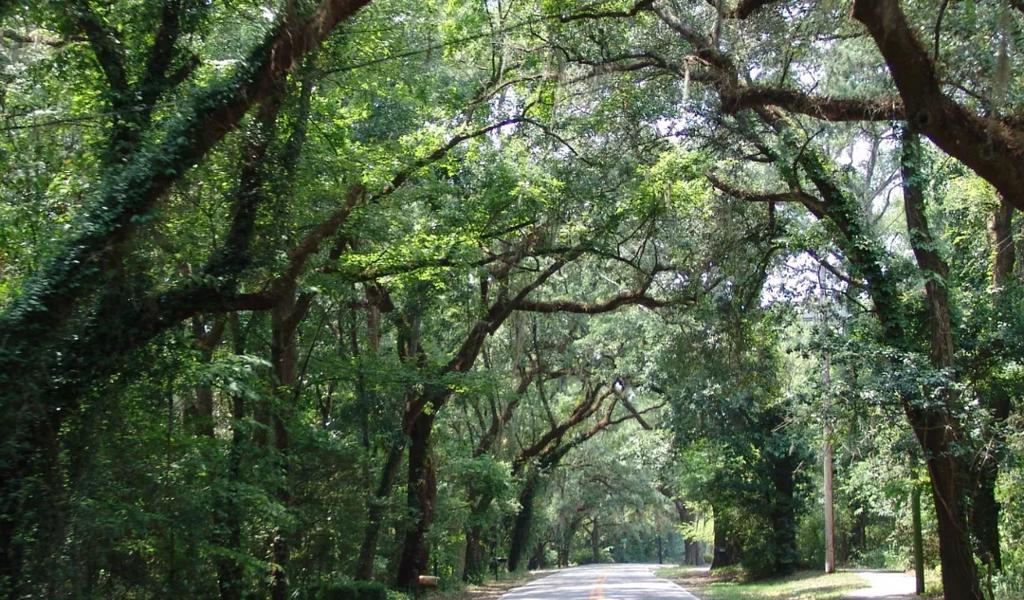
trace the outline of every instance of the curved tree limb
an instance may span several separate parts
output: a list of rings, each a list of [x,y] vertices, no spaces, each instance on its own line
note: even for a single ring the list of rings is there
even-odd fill
[[[902,100],[898,98],[865,99],[847,98],[833,98],[816,96],[792,89],[753,86],[722,93],[722,107],[725,112],[732,113],[745,109],[767,106],[776,106],[789,112],[803,114],[823,120],[836,122],[849,121],[883,121],[902,120],[905,113]]]
[[[905,105],[908,122],[948,154],[966,165],[999,190],[1008,201],[1020,210],[1024,210],[1024,131],[1010,128],[1004,121],[977,116],[944,94],[932,60],[911,29],[897,0],[856,0],[853,5],[853,17],[866,26],[882,55]]]
[[[189,169],[200,161],[227,133],[235,128],[251,106],[262,101],[298,60],[323,40],[338,23],[351,17],[370,0],[323,0],[311,17],[297,23],[281,22],[251,55],[230,85],[215,84],[194,95],[180,118],[167,128],[162,141],[133,153],[124,166],[111,172],[93,209],[85,217],[86,227],[26,285],[24,294],[12,303],[0,319],[0,343],[9,349],[0,359],[0,373],[17,372],[16,364],[36,361],[27,351],[53,336],[70,319],[81,302],[92,295],[101,283],[105,260],[116,253],[130,236],[138,219],[151,211],[158,201]]]

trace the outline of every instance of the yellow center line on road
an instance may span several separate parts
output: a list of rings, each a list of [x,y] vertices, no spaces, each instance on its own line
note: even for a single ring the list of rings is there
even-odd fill
[[[603,583],[605,582],[607,575],[601,575],[596,579],[595,585],[592,589],[588,598],[588,600],[602,600],[604,597],[604,592]]]

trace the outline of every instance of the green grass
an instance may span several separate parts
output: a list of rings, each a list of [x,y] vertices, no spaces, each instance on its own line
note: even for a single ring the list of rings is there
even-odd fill
[[[705,600],[836,600],[857,589],[864,588],[868,584],[864,579],[852,573],[839,573],[827,575],[819,572],[800,572],[787,577],[753,582],[744,582],[735,578],[735,572],[724,577],[719,574],[709,575],[705,570],[692,567],[673,567],[659,570],[658,575],[675,581],[696,595]]]
[[[502,573],[499,579],[493,579],[489,577],[483,582],[479,584],[464,586],[459,585],[456,589],[442,590],[429,593],[426,597],[432,600],[495,600],[507,591],[516,587],[523,585],[536,578],[542,576],[547,573],[537,572],[520,571],[515,573]]]

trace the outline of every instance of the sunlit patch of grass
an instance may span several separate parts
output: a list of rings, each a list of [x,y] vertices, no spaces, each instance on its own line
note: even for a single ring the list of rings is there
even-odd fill
[[[675,567],[659,570],[658,575],[675,581],[696,595],[706,600],[837,600],[853,591],[868,586],[867,581],[853,573],[824,574],[817,572],[802,572],[782,578],[751,582],[744,582],[738,579],[735,572],[728,574],[709,574],[706,570],[693,567]]]

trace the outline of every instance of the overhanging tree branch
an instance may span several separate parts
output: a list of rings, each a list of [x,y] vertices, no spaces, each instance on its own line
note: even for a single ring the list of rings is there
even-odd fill
[[[679,301],[657,299],[646,295],[646,289],[640,290],[623,292],[603,302],[589,303],[566,300],[544,301],[534,301],[524,300],[517,305],[516,310],[524,312],[532,312],[548,314],[561,312],[592,315],[601,314],[614,311],[624,306],[637,305],[649,308],[659,308],[677,304]]]
[[[128,99],[130,90],[124,55],[121,49],[121,44],[115,33],[92,9],[87,0],[75,0],[70,7],[71,15],[78,27],[89,41],[94,54],[111,90],[114,107],[119,109]]]
[[[925,135],[946,153],[962,162],[995,187],[1017,209],[1024,210],[1024,133],[1007,125],[1005,121],[976,115],[944,94],[932,60],[911,29],[897,0],[856,0],[853,5],[853,16],[867,28],[883,57],[906,108],[906,116],[910,125]]]
[[[723,181],[713,174],[709,173],[705,175],[713,187],[729,195],[741,200],[752,202],[779,203],[788,202],[795,202],[803,205],[820,218],[825,214],[826,208],[823,202],[814,196],[798,189],[785,192],[765,192],[746,190],[736,187]]]
[[[92,210],[85,217],[86,226],[35,276],[26,283],[24,293],[12,303],[0,319],[0,343],[9,349],[0,360],[0,371],[6,374],[18,371],[15,364],[37,362],[27,351],[52,338],[84,299],[91,296],[103,282],[104,260],[118,251],[131,234],[138,219],[152,210],[158,201],[182,175],[203,158],[217,142],[236,127],[251,106],[262,101],[298,60],[323,40],[338,23],[351,17],[370,0],[323,0],[309,18],[298,22],[281,22],[251,54],[229,85],[215,84],[194,95],[183,109],[183,115],[168,127],[161,141],[136,151],[123,167],[111,171]],[[115,79],[119,78],[116,62],[111,62]],[[102,43],[104,37],[94,30],[93,35]]]
[[[903,102],[898,98],[865,99],[820,97],[789,89],[757,86],[722,92],[722,107],[724,112],[732,114],[741,110],[765,106],[776,106],[789,112],[803,114],[819,119],[836,122],[849,121],[883,121],[902,120],[904,116]]]

